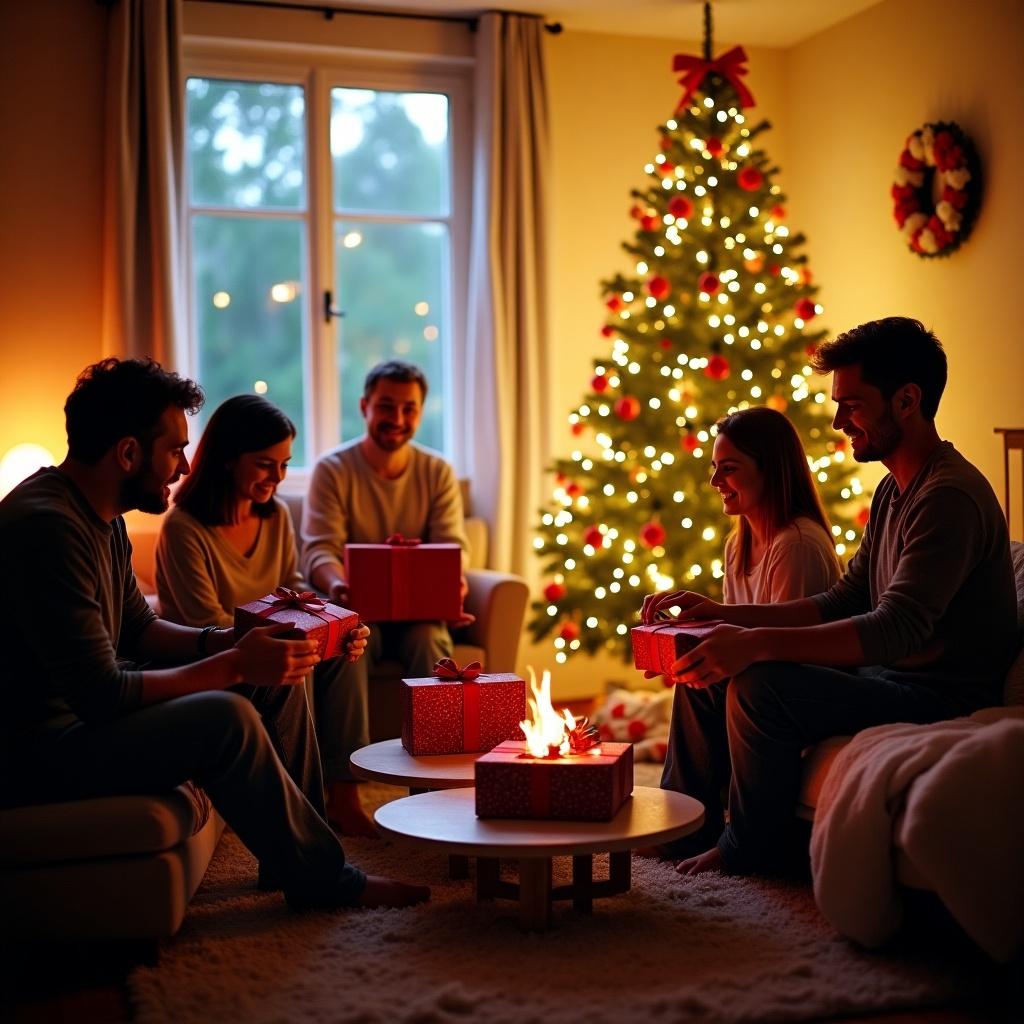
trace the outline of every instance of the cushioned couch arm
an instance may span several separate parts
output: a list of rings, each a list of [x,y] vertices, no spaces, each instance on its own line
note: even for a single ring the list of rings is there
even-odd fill
[[[477,617],[474,624],[457,632],[456,641],[482,647],[487,653],[488,663],[485,667],[488,672],[511,672],[515,670],[522,625],[528,598],[528,587],[523,579],[512,574],[483,569],[469,569],[466,574],[469,589],[465,609]]]

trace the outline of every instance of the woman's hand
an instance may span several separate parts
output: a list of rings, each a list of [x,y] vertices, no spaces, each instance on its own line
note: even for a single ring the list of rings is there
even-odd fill
[[[346,661],[353,663],[359,660],[366,650],[370,633],[369,627],[364,624],[360,624],[349,633],[345,646],[345,655]]]
[[[676,606],[680,608],[678,621],[717,619],[728,621],[726,606],[712,600],[702,595],[687,591],[677,591],[649,595],[644,599],[641,615],[643,624],[650,624],[656,621],[658,614]]]
[[[733,677],[760,659],[757,649],[757,631],[726,624],[714,627],[706,639],[673,663],[670,679],[673,683],[695,688],[703,688]]]

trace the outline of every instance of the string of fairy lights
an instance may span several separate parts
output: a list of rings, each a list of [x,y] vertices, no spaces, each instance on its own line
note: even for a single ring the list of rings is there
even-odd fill
[[[805,438],[825,450],[807,455],[809,467],[825,494],[838,488],[837,499],[854,503],[865,493],[840,440],[828,441],[819,424],[827,423],[826,394],[806,360],[811,345],[824,334],[809,327],[824,309],[813,300],[810,274],[797,266],[807,258],[787,259],[787,250],[804,242],[785,225],[780,193],[752,140],[767,124],[751,129],[737,105],[717,105],[713,94],[699,96],[664,126],[662,150],[645,166],[645,173],[656,182],[631,212],[640,223],[636,243],[624,247],[635,256],[633,279],[617,278],[608,286],[608,321],[601,333],[611,341],[610,358],[595,363],[590,395],[567,417],[575,437],[592,428],[593,447],[582,444],[560,461],[550,510],[543,513],[534,546],[551,576],[531,627],[538,638],[554,630],[555,661],[563,664],[573,652],[603,647],[627,650],[629,627],[645,593],[700,586],[703,579],[720,581],[725,573],[720,551],[729,525],[707,483],[711,447],[720,415],[764,403],[807,425]],[[845,555],[860,536],[853,524],[832,526],[838,554]],[[726,403],[700,405],[700,391],[724,386]],[[679,554],[678,537],[694,555],[667,566],[668,545]],[[677,150],[695,161],[687,166],[670,158]],[[640,440],[628,433],[636,420],[645,437]],[[647,523],[641,522],[651,505],[657,511]]]

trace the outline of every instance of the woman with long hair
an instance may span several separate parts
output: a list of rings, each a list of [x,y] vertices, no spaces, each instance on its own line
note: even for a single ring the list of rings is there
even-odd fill
[[[286,473],[296,429],[284,412],[262,397],[250,394],[228,398],[213,413],[199,442],[191,469],[174,496],[174,507],[164,520],[156,548],[156,583],[163,617],[186,625],[231,627],[235,607],[255,600],[282,585],[295,590],[309,589],[298,574],[295,534],[289,509],[275,494]],[[368,741],[366,693],[344,686],[344,693],[333,693],[329,722],[318,714],[317,733],[324,759],[327,793],[305,794],[339,833],[346,835],[377,835],[361,806],[357,784],[348,767],[348,754]],[[333,659],[315,666],[313,684],[315,695],[343,685],[338,681],[346,660],[355,661],[364,651],[369,630],[361,625],[350,637],[347,659]]]
[[[711,485],[720,493],[724,512],[737,521],[725,544],[724,603],[729,604],[784,602],[821,593],[837,582],[842,570],[831,539],[829,523],[795,428],[785,415],[763,406],[731,413],[718,422],[713,449]],[[716,842],[726,823],[720,795],[731,774],[726,712],[728,679],[699,687],[676,685],[662,788],[680,791],[701,800],[705,806],[705,823],[697,833],[651,852],[677,861],[680,873],[694,873],[719,867]],[[646,598],[642,617],[645,622],[683,598],[685,591]],[[715,603],[706,600],[707,618],[714,618]]]

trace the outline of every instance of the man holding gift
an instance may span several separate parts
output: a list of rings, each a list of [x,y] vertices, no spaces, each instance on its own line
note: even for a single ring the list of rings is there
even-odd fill
[[[1015,599],[1007,527],[991,487],[979,471],[937,434],[934,419],[947,376],[946,356],[939,341],[916,320],[894,316],[862,325],[819,347],[812,361],[818,373],[833,373],[832,396],[838,407],[832,425],[846,434],[857,462],[881,461],[889,471],[876,490],[862,543],[841,580],[822,595],[771,605],[725,605],[686,591],[645,598],[643,620],[652,623],[661,610],[679,606],[681,620],[721,619],[725,623],[672,665],[672,681],[687,688],[674,728],[663,784],[701,799],[708,809],[706,825],[688,847],[666,851],[683,858],[677,870],[687,874],[716,869],[737,873],[779,870],[784,864],[798,797],[802,749],[826,738],[892,722],[923,723],[964,715],[998,701],[1015,642]],[[724,825],[718,792],[731,767],[728,824]]]
[[[343,605],[351,600],[345,569],[345,544],[378,544],[395,535],[427,542],[457,544],[462,550],[461,594],[464,599],[467,587],[464,572],[468,550],[459,485],[452,467],[438,454],[414,442],[428,388],[424,372],[409,363],[395,360],[376,365],[367,376],[359,406],[366,424],[366,435],[327,452],[315,465],[304,509],[302,571],[315,587]],[[341,687],[357,687],[363,696],[362,744],[369,742],[366,693],[371,665],[385,659],[400,660],[408,677],[428,677],[437,662],[452,655],[452,640],[447,623],[440,621],[376,622],[371,631],[368,656],[348,666],[342,678],[332,682],[341,705]],[[345,798],[352,788],[343,785],[352,779],[348,763],[349,749],[326,750],[325,761],[330,797]],[[318,705],[330,716],[332,693],[317,693]],[[467,625],[474,620],[464,613],[450,625]]]
[[[4,655],[0,676],[7,702],[2,749],[9,760],[0,776],[4,803],[48,802],[167,790],[190,779],[207,791],[213,804],[260,862],[260,887],[281,889],[294,909],[408,905],[429,897],[427,889],[366,875],[350,864],[325,818],[319,755],[301,684],[318,659],[314,641],[275,639],[286,626],[257,627],[235,643],[232,630],[180,626],[157,618],[140,593],[130,563],[131,550],[122,514],[133,509],[159,514],[167,510],[171,485],[188,472],[186,415],[202,407],[202,389],[151,361],[107,359],[84,370],[65,406],[69,454],[60,466],[41,469],[0,502],[0,541],[5,552],[5,580],[0,592],[0,614],[17,640]],[[352,631],[348,656],[358,657],[365,645],[365,633]]]

